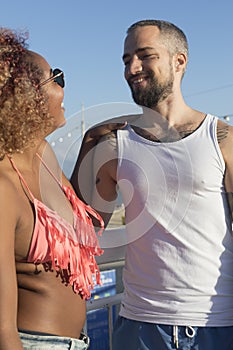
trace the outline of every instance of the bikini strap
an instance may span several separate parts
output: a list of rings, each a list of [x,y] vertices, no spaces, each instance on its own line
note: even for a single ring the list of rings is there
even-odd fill
[[[10,158],[8,155],[8,158],[13,168],[17,173],[23,185],[24,185],[30,196],[32,201],[34,201],[35,198],[26,182],[22,175],[18,169],[11,156]]]
[[[59,180],[52,171],[47,165],[40,155],[37,153],[36,154],[38,158],[39,158],[43,165],[49,173],[51,175],[61,188],[63,187],[61,180],[60,182]]]

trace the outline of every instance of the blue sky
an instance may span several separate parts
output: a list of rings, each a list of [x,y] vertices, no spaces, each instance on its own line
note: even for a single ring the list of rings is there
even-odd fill
[[[67,121],[71,116],[79,126],[81,122],[81,108],[84,108],[87,127],[100,120],[108,117],[107,105],[111,106],[122,105],[131,108],[132,102],[130,91],[123,77],[122,51],[126,30],[131,24],[140,19],[153,18],[168,20],[179,26],[186,34],[189,42],[190,52],[189,62],[182,89],[187,103],[196,109],[220,116],[233,114],[233,2],[229,0],[216,1],[194,0],[167,0],[162,1],[150,0],[118,0],[114,1],[62,0],[6,0],[1,3],[0,21],[1,26],[29,31],[29,41],[30,49],[38,52],[44,56],[52,67],[58,67],[64,70],[66,79],[65,100],[66,115]],[[95,112],[89,116],[85,111],[90,109]],[[104,106],[104,112],[102,116],[100,106]],[[115,114],[115,107],[110,111]]]
[[[183,90],[187,103],[200,110],[220,115],[233,114],[233,4],[231,0],[226,1],[184,0],[177,1],[173,0],[166,1],[146,0],[110,1],[66,0],[5,0],[1,5],[0,21],[1,25],[16,29],[25,29],[29,31],[29,40],[30,48],[42,54],[54,68],[58,66],[64,70],[67,82],[65,91],[66,95],[65,102],[68,117],[80,110],[82,102],[86,108],[98,104],[116,102],[132,102],[129,89],[123,78],[123,66],[121,58],[125,33],[128,26],[139,19],[154,18],[169,20],[182,28],[188,37],[190,49],[190,59],[186,75],[183,84]]]

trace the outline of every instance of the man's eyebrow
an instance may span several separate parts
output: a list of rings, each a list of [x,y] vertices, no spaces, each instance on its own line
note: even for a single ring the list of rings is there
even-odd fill
[[[147,50],[153,50],[154,48],[155,47],[151,47],[147,46],[148,47],[139,48],[134,52],[137,54],[143,52]],[[122,60],[123,60],[131,55],[127,53],[126,53],[122,56]]]

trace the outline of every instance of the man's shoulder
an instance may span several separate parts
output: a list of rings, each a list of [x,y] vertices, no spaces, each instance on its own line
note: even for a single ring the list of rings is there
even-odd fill
[[[131,123],[138,118],[138,115],[121,115],[123,116],[119,116],[104,120],[92,126],[87,130],[86,134],[89,135],[99,141],[98,142],[98,143],[106,141],[111,142],[117,137],[117,130],[123,128],[125,123],[131,124],[129,123]]]
[[[233,126],[220,119],[218,119],[217,126],[217,133],[218,141],[220,142],[224,140],[226,141],[224,142],[232,142],[233,140]]]
[[[219,145],[223,155],[224,160],[226,161],[230,159],[232,160],[233,148],[233,126],[227,123],[222,121],[223,120],[218,120],[217,129],[217,137]]]
[[[92,127],[94,128],[101,125],[114,123],[126,123],[124,122],[130,123],[137,119],[139,115],[135,114],[130,114],[128,115],[124,115],[118,116],[108,119],[102,121],[97,124],[96,124]]]

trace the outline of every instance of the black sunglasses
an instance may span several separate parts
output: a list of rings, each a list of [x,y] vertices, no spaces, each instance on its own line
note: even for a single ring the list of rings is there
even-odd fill
[[[39,86],[42,86],[50,82],[50,81],[54,81],[55,82],[60,86],[61,86],[63,89],[65,85],[64,74],[62,70],[61,72],[61,70],[57,68],[53,70],[51,69],[52,76],[39,84]]]

